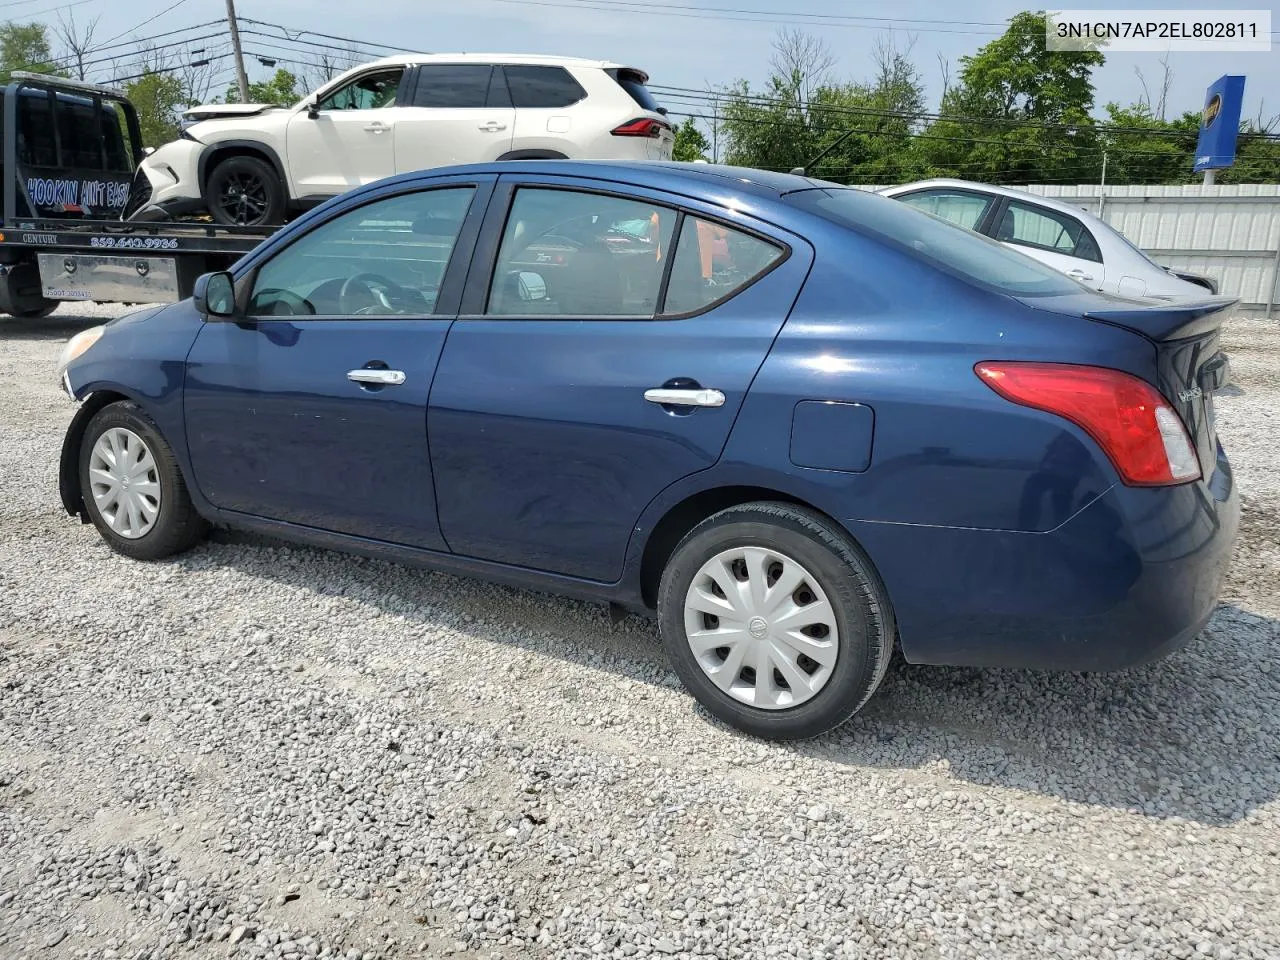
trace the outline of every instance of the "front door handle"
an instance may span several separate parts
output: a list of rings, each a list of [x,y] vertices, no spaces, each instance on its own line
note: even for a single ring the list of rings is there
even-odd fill
[[[379,134],[389,131],[390,127],[378,121],[376,121],[366,126],[363,129],[368,132]]]
[[[720,390],[704,388],[687,389],[653,388],[645,391],[644,397],[647,401],[665,406],[716,407],[722,406],[726,400],[724,395]]]
[[[356,383],[380,385],[399,385],[405,382],[406,376],[403,371],[386,369],[366,368],[350,370],[347,374],[347,379]]]

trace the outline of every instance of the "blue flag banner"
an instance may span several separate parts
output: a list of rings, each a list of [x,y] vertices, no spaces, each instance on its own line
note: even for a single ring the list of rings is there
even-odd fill
[[[1193,168],[1194,173],[1229,167],[1234,165],[1245,81],[1245,76],[1223,75],[1208,88],[1200,126],[1199,136]]]

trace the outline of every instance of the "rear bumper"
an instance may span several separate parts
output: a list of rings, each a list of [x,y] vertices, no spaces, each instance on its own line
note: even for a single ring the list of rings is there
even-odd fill
[[[1163,657],[1195,638],[1213,613],[1228,570],[1239,521],[1239,503],[1229,463],[1220,448],[1212,479],[1161,490],[1114,487],[1055,530],[1040,534],[851,522],[847,525],[876,562],[895,607],[904,655],[910,663],[1080,671],[1107,671],[1135,666]]]

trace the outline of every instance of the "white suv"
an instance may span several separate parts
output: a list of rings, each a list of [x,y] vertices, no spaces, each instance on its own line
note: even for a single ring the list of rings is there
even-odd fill
[[[151,152],[138,169],[124,214],[126,220],[164,220],[205,211],[221,224],[271,225],[349,189],[399,173],[453,164],[512,159],[591,159],[670,160],[674,143],[673,127],[648,90],[646,72],[610,62],[522,55],[432,55],[392,56],[345,72],[291,108],[247,104],[215,104],[188,109],[182,137]]]

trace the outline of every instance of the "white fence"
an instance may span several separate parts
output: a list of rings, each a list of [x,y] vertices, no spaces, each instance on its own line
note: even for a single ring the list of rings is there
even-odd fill
[[[1052,197],[1099,215],[1100,196],[1102,217],[1161,264],[1216,278],[1221,295],[1240,298],[1240,310],[1272,316],[1280,306],[1280,184],[1240,185],[1106,186],[1093,185],[1032,185],[1021,188],[1038,195]]]

